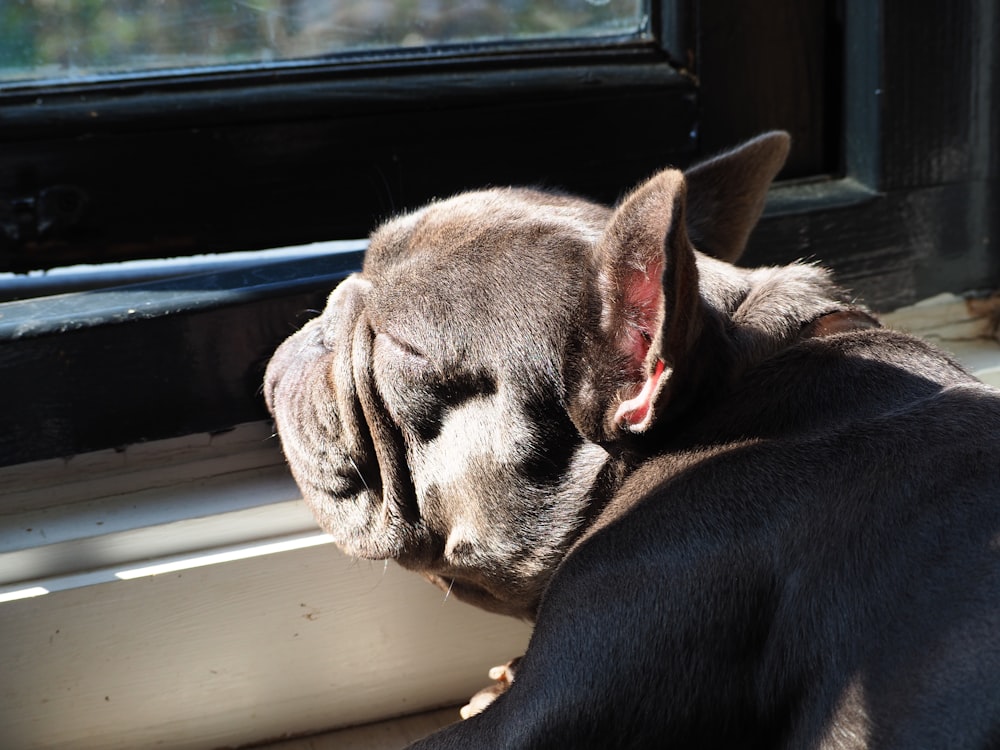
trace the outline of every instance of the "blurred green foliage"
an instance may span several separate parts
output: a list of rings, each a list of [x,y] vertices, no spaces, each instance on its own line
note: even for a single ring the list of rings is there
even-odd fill
[[[247,58],[261,49],[261,23],[282,4],[280,0],[255,0],[251,3],[222,0],[39,0],[0,0],[0,69],[35,70],[34,75],[59,72],[64,75],[88,74],[96,70],[111,72],[173,64],[197,64]]]
[[[0,0],[0,79],[63,78],[155,69],[301,58],[347,51],[490,40],[637,32],[643,25],[647,0]]]

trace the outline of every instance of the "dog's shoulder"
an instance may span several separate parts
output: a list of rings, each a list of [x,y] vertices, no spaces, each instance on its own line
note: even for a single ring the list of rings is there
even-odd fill
[[[680,437],[698,443],[716,444],[734,440],[761,439],[783,436],[784,440],[801,433],[833,432],[848,426],[855,430],[870,420],[889,425],[894,414],[930,409],[941,399],[956,400],[954,389],[966,394],[972,410],[985,416],[1000,413],[1000,391],[982,384],[950,355],[916,337],[884,327],[804,340],[775,354],[741,374],[739,380],[689,418],[691,435]]]
[[[800,341],[749,369],[731,387],[695,403],[656,450],[635,459],[635,468],[591,531],[591,535],[632,513],[638,505],[660,505],[651,514],[685,521],[709,517],[714,524],[731,521],[738,526],[779,511],[786,500],[790,511],[835,505],[838,497],[879,485],[878,475],[905,477],[887,490],[887,504],[906,502],[905,493],[948,493],[974,481],[981,485],[969,490],[980,503],[996,505],[986,485],[995,481],[1000,487],[1000,391],[977,380],[951,356],[921,339],[889,329],[877,328]],[[646,519],[638,527],[653,528],[660,522]],[[939,463],[949,468],[947,474],[936,468]]]

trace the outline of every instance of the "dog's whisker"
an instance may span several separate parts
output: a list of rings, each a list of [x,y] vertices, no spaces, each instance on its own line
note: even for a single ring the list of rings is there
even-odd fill
[[[445,594],[442,604],[446,603],[448,600],[452,591],[455,581],[454,577],[450,581],[449,586]]]
[[[348,460],[351,466],[354,470],[366,491],[371,492],[371,490],[359,468],[353,458],[349,457],[348,456]]]

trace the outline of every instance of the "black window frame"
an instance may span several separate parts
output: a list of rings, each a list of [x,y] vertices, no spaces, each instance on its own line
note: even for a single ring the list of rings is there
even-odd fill
[[[104,261],[259,248],[363,236],[384,217],[441,195],[486,184],[531,182],[566,189],[608,201],[662,165],[687,163],[772,126],[791,130],[798,146],[744,257],[747,264],[780,263],[803,258],[820,260],[875,308],[889,309],[933,294],[996,286],[1000,271],[995,243],[997,152],[990,136],[998,124],[997,17],[986,0],[960,4],[897,0],[763,0],[755,4],[718,0],[653,0],[653,42],[598,48],[522,49],[421,60],[374,59],[298,70],[217,72],[192,78],[155,77],[53,90],[24,86],[0,99],[0,227],[8,226],[0,261],[5,269],[24,270],[87,259]],[[263,367],[275,345],[320,306],[331,288],[362,261],[362,251],[0,304],[0,366],[7,381],[0,406],[8,428],[0,432],[0,466],[199,432],[214,432],[266,417],[258,389]]]

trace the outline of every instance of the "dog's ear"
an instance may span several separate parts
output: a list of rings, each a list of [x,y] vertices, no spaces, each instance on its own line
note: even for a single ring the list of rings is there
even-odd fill
[[[690,364],[691,356],[710,319],[699,292],[699,274],[695,255],[686,228],[686,185],[684,175],[678,170],[665,170],[643,184],[617,207],[600,243],[601,269],[602,327],[607,348],[602,355],[617,359],[615,381],[610,402],[603,405],[602,426],[611,439],[623,430],[633,433],[644,433],[658,420],[683,369]]]
[[[787,151],[787,135],[771,133],[692,169],[689,177],[677,170],[661,171],[625,198],[614,211],[599,243],[597,280],[601,334],[586,347],[577,399],[569,405],[572,418],[584,435],[598,443],[611,443],[625,436],[644,434],[663,424],[728,372],[731,354],[724,316],[715,301],[727,283],[716,268],[707,289],[700,283],[698,262],[689,232],[711,244],[711,254],[726,260],[738,257],[763,207],[766,191]]]
[[[736,262],[742,254],[751,231],[756,224],[763,210],[768,188],[776,175],[786,161],[790,145],[790,136],[784,131],[772,131],[761,135],[728,152],[696,165],[685,172],[688,188],[687,229],[694,247],[706,254],[731,263]]]

